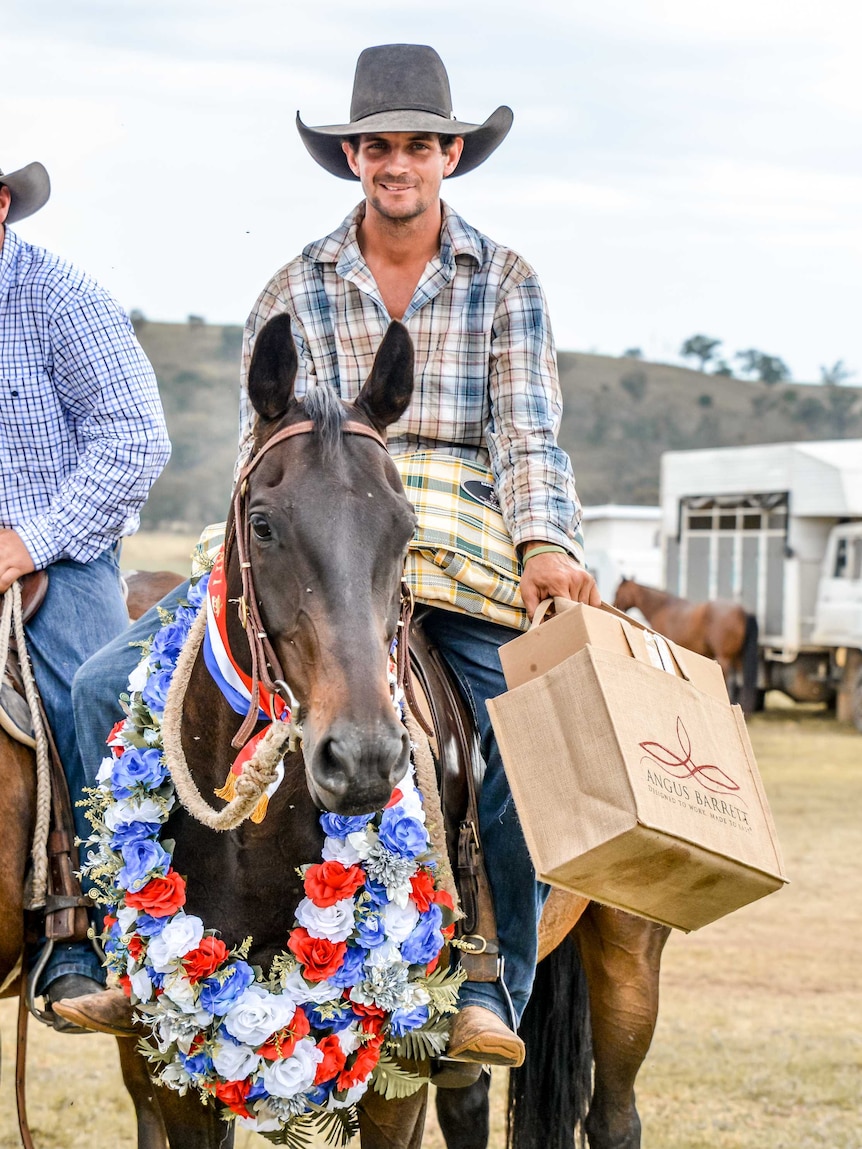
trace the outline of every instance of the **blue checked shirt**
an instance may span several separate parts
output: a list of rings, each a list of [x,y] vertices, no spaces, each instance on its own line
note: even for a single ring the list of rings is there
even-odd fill
[[[64,557],[86,563],[138,527],[140,508],[169,457],[170,447],[155,376],[121,307],[89,277],[43,249],[25,243],[7,227],[0,258],[0,526],[15,528],[39,570]]]
[[[440,253],[428,263],[402,320],[414,341],[416,381],[413,402],[400,420],[389,428],[388,443],[393,455],[432,449],[490,465],[504,518],[516,547],[534,539],[562,545],[583,566],[580,512],[570,460],[556,442],[562,411],[555,352],[544,295],[533,270],[519,255],[480,234],[444,204]],[[256,332],[276,313],[289,312],[299,354],[298,395],[321,382],[336,388],[345,400],[356,399],[391,319],[357,243],[357,229],[365,210],[361,203],[335,232],[312,244],[274,276],[260,295],[245,327],[241,404],[240,462],[245,459],[251,444],[254,414],[248,401],[245,379]]]

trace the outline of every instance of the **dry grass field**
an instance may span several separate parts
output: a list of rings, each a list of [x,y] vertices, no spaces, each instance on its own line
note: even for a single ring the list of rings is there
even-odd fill
[[[862,737],[819,713],[774,709],[753,720],[751,733],[785,853],[790,887],[692,935],[673,934],[664,953],[660,1018],[653,1046],[639,1079],[638,1095],[646,1149],[862,1149],[862,980],[859,973],[862,944],[862,898],[858,895],[862,846]],[[32,1024],[29,1069],[29,1113],[38,1149],[133,1149],[131,1109],[121,1085],[113,1040],[102,1036],[63,1037]],[[0,1093],[0,1149],[17,1147],[13,1090],[14,1006],[6,1001],[0,1009],[4,1061]],[[495,1148],[502,1145],[502,1078],[496,1085]],[[443,1149],[432,1118],[425,1139],[426,1149]],[[236,1140],[240,1149],[263,1147],[263,1139],[241,1133]]]

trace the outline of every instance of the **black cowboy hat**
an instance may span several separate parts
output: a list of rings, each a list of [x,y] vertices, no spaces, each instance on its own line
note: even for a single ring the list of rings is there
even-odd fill
[[[316,162],[332,174],[345,179],[357,179],[349,167],[341,145],[343,137],[369,133],[400,132],[427,132],[464,137],[464,149],[454,175],[466,174],[484,162],[505,138],[514,119],[510,108],[501,105],[480,125],[460,121],[454,118],[448,77],[441,58],[434,49],[426,45],[390,44],[364,49],[357,62],[350,113],[350,122],[346,124],[312,127],[305,125],[297,112],[296,124],[305,146]]]
[[[11,202],[6,221],[11,224],[32,215],[46,203],[50,195],[50,181],[47,171],[41,163],[33,162],[18,170],[5,175],[0,168],[0,184],[8,187],[11,194]]]

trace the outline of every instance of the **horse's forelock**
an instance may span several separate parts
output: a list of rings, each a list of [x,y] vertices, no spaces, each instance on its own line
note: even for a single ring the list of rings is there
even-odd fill
[[[325,452],[331,454],[338,450],[342,442],[342,428],[347,416],[346,410],[337,393],[329,386],[321,385],[309,389],[302,401],[307,416],[314,424]]]

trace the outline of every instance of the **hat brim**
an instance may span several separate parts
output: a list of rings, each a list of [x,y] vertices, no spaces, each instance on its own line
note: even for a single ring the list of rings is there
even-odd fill
[[[50,181],[47,171],[41,163],[33,162],[13,173],[0,175],[0,183],[8,187],[11,194],[11,201],[6,221],[11,224],[28,217],[44,206],[50,195]]]
[[[509,132],[513,121],[513,112],[506,106],[500,106],[480,125],[466,123],[424,111],[403,110],[382,112],[348,124],[311,127],[304,124],[297,111],[296,125],[305,146],[316,162],[331,174],[341,178],[355,181],[359,178],[351,171],[341,145],[342,138],[370,133],[399,132],[425,132],[459,136],[464,139],[464,147],[458,166],[449,178],[465,174],[479,166],[493,153]]]

